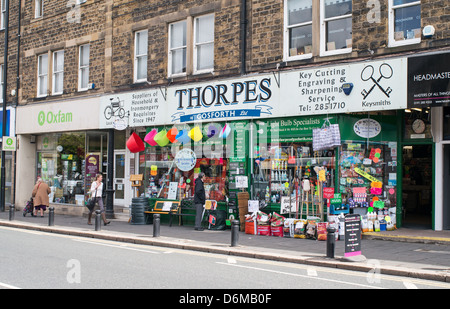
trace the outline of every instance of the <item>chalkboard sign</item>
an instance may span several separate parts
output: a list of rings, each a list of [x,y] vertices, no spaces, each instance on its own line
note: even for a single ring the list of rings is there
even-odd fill
[[[345,252],[344,256],[347,257],[361,255],[361,224],[360,215],[356,214],[346,214],[345,217]]]

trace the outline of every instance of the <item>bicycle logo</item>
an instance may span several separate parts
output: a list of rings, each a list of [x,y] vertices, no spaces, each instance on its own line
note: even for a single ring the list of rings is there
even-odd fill
[[[363,89],[362,93],[364,100],[371,93],[376,86],[389,98],[392,91],[391,87],[384,88],[380,85],[380,81],[384,78],[385,79],[390,79],[393,74],[393,68],[388,64],[384,63],[379,66],[379,75],[378,79],[374,79],[374,67],[371,65],[366,66],[361,73],[361,80],[366,81],[370,80],[374,83],[369,90]]]
[[[105,119],[108,120],[112,118],[112,116],[117,116],[122,119],[123,118],[124,118],[126,113],[124,108],[123,107],[124,103],[123,99],[121,102],[119,99],[117,101],[113,101],[112,97],[111,99],[110,98],[111,102],[105,109],[104,112]]]

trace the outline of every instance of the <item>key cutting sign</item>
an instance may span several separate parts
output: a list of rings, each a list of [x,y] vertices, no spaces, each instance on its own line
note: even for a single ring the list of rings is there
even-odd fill
[[[380,81],[384,78],[385,79],[389,79],[392,77],[393,73],[392,67],[388,64],[384,63],[379,66],[379,72],[380,74],[377,80],[373,77],[374,73],[374,67],[371,65],[366,66],[361,73],[361,79],[364,81],[372,80],[373,84],[369,90],[364,89],[361,93],[364,99],[366,99],[368,95],[372,92],[376,85],[388,98],[393,89],[389,87],[385,89],[380,85]]]

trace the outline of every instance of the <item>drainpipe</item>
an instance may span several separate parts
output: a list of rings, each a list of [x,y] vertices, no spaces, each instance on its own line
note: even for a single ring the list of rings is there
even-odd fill
[[[6,117],[7,109],[6,111],[7,99],[7,79],[8,57],[8,47],[9,25],[9,0],[5,0],[5,27],[4,31],[5,36],[4,41],[4,54],[3,77],[3,105],[2,134],[5,135],[6,129],[6,121],[7,121]],[[5,170],[6,152],[2,150],[1,155],[0,185],[1,189],[0,195],[1,193],[0,206],[0,211],[5,211]]]
[[[240,38],[241,66],[240,71],[241,75],[245,75],[246,73],[246,48],[247,34],[246,36],[247,30],[247,1],[245,0],[241,0],[240,15]]]

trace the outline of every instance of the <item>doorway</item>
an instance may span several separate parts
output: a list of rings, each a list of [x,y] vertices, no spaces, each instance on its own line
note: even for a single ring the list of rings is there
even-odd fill
[[[119,151],[115,149],[114,156],[114,205],[124,206],[125,190],[125,151],[123,150]]]
[[[433,175],[433,146],[430,144],[424,144],[420,145],[405,145],[402,150],[403,160],[403,179],[402,183],[403,227],[409,228],[428,229],[432,229],[432,223],[433,201],[432,197],[433,193],[432,183]]]

